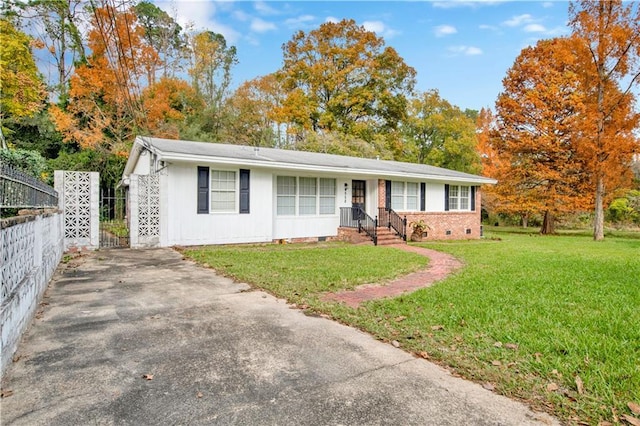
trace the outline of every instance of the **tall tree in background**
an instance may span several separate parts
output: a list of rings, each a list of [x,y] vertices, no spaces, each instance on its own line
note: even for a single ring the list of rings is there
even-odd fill
[[[396,129],[405,115],[408,95],[412,92],[415,82],[415,70],[407,65],[394,49],[386,46],[382,38],[358,25],[352,20],[344,20],[338,23],[328,22],[308,33],[299,30],[283,47],[284,63],[282,70],[287,97],[284,107],[293,114],[288,121],[297,124],[301,130],[326,131],[336,131],[370,140],[374,134]],[[303,105],[304,116],[298,115]]]
[[[192,36],[189,41],[189,46],[191,58],[191,63],[188,71],[191,78],[191,82],[198,95],[202,97],[206,106],[197,120],[201,127],[202,139],[219,142],[221,138],[221,130],[226,125],[224,102],[228,94],[228,90],[231,83],[231,69],[237,63],[236,46],[228,46],[224,36],[210,31],[203,31]]]
[[[574,35],[580,42],[580,65],[587,102],[588,125],[582,129],[584,137],[581,141],[580,150],[593,177],[593,189],[595,200],[594,240],[604,240],[604,205],[608,192],[618,183],[616,178],[627,175],[634,152],[640,152],[637,139],[633,136],[633,129],[638,127],[639,115],[633,111],[633,87],[640,86],[640,7],[633,3],[624,3],[620,0],[583,1],[570,3],[570,24]]]
[[[35,31],[39,39],[43,41],[44,47],[54,62],[57,73],[54,84],[50,84],[51,88],[51,97],[63,103],[67,101],[69,80],[74,68],[75,64],[85,62],[85,49],[83,37],[79,27],[86,21],[85,0],[28,0],[24,2],[18,2],[18,6],[22,9],[24,21]]]
[[[88,36],[88,47],[92,53],[87,59],[87,63],[76,68],[75,73],[71,78],[70,101],[66,109],[54,107],[51,112],[57,127],[63,134],[65,141],[76,143],[82,147],[89,148],[105,145],[113,147],[113,151],[126,154],[128,151],[127,144],[131,142],[135,133],[144,132],[147,127],[146,117],[141,100],[141,94],[147,75],[157,61],[157,54],[153,48],[144,42],[144,29],[138,25],[136,17],[131,9],[122,11],[108,5],[106,7],[93,9],[92,26]]]
[[[504,91],[500,94],[496,103],[497,118],[494,136],[489,136],[484,147],[484,160],[489,172],[500,181],[495,187],[487,190],[499,200],[500,211],[525,215],[533,209],[544,213],[543,234],[554,233],[554,219],[558,214],[586,208],[589,198],[584,190],[589,177],[585,172],[585,165],[577,153],[577,145],[585,120],[585,97],[577,71],[578,63],[574,48],[575,40],[567,38],[538,41],[536,46],[523,49],[503,81]]]
[[[480,171],[480,159],[476,150],[476,140],[475,136],[476,122],[464,112],[441,97],[437,90],[430,90],[410,100],[407,116],[403,124],[403,131],[406,139],[404,145],[412,148],[414,161],[471,173],[476,173]]]
[[[158,77],[158,73],[161,78],[172,78],[183,68],[186,57],[186,37],[182,32],[182,27],[167,13],[149,1],[140,1],[134,8],[139,23],[144,30],[144,36],[146,43],[150,46],[157,52],[157,56],[153,57],[156,61],[149,69],[150,73],[147,78],[149,86],[153,85]]]
[[[17,29],[9,19],[1,17],[0,22],[0,65],[0,131],[5,132],[4,123],[7,119],[15,120],[33,115],[43,108],[43,102],[46,97],[45,88],[35,63],[31,48],[33,40],[23,32]],[[6,146],[4,137],[0,135],[2,147]]]

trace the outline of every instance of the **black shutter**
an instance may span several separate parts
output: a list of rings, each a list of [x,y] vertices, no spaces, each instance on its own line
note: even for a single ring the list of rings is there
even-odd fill
[[[476,195],[476,186],[471,186],[471,201],[470,205],[471,207],[471,211],[475,211],[476,209],[475,201]]]
[[[391,181],[387,180],[385,182],[385,208],[388,210],[392,209],[391,208]]]
[[[423,181],[420,184],[420,211],[426,211],[426,185]]]
[[[449,184],[445,184],[444,187],[444,209],[445,211],[449,211]]]
[[[209,214],[209,167],[198,167],[197,170],[198,189],[197,198],[197,214]]]
[[[246,214],[250,213],[250,171],[245,169],[240,169],[240,205],[239,212],[242,214]]]

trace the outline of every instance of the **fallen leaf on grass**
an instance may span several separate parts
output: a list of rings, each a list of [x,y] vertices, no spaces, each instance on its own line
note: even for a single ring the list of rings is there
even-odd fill
[[[627,422],[632,425],[635,426],[640,426],[640,419],[637,418],[627,414],[623,414],[621,417]]]
[[[612,423],[608,421],[602,421],[598,423],[598,426],[613,426],[613,423]]]
[[[498,341],[496,342],[495,342],[493,346],[499,348],[501,348],[503,346],[502,342]]]
[[[424,358],[425,359],[430,359],[429,354],[427,352],[423,351],[419,353],[420,357]]]
[[[559,387],[556,383],[552,382],[548,384],[546,388],[548,392],[553,392],[558,390],[559,388]]]
[[[490,383],[486,382],[488,383],[483,383],[482,386],[485,389],[490,391],[494,391],[495,390],[495,386],[491,383]]]
[[[395,318],[395,321],[398,322],[404,321],[407,317],[405,316],[399,316]]]
[[[436,331],[440,330],[444,330],[444,326],[442,325],[433,325],[432,327],[431,325],[431,330]]]
[[[142,377],[143,379],[148,380],[153,380],[153,374],[144,374]]]
[[[497,360],[494,360],[490,363],[494,366],[500,366],[502,365],[501,361]]]
[[[398,341],[394,340],[392,342],[391,340],[391,344],[396,348],[399,348],[400,347],[400,343]]]
[[[513,350],[517,350],[519,346],[518,344],[512,343],[507,343],[503,346],[505,346],[505,348]]]
[[[631,411],[635,414],[636,414],[640,415],[640,405],[634,402],[629,402],[627,405]]]
[[[580,376],[576,375],[575,380],[575,382],[578,394],[582,395],[584,392],[584,385],[582,379],[581,380]]]

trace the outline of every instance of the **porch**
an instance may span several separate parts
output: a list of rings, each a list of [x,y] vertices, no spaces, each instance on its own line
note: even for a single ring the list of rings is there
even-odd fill
[[[340,226],[338,232],[340,239],[355,243],[360,243],[371,242],[376,245],[406,244],[407,238],[407,221],[406,217],[401,217],[398,213],[393,210],[382,207],[378,207],[378,214],[373,218],[359,206],[340,207]]]

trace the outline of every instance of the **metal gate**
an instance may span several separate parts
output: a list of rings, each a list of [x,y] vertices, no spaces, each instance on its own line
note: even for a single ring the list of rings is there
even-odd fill
[[[130,246],[129,234],[129,230],[126,213],[127,211],[126,194],[124,188],[102,188],[100,194],[100,248],[125,248]]]

